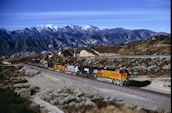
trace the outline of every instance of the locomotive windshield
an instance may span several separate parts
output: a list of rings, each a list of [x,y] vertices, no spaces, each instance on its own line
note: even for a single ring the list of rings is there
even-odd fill
[[[130,76],[129,72],[126,70],[120,70],[121,75],[123,73],[127,73],[128,75],[129,76]]]
[[[126,70],[120,70],[120,73],[128,73],[128,71]]]

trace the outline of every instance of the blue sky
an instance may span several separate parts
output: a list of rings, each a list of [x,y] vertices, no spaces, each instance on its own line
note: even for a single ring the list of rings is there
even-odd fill
[[[170,0],[0,0],[0,27],[2,27],[10,30],[14,30],[38,25],[42,25],[51,24],[61,27],[68,24],[72,24],[81,26],[86,25],[92,25],[97,26],[101,28],[112,28],[121,27],[129,29],[149,29],[155,31],[162,32],[166,32],[170,33],[170,18],[171,13],[170,10]]]

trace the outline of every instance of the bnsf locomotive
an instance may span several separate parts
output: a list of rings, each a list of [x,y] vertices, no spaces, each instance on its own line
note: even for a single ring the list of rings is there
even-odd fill
[[[94,72],[95,74],[94,75],[95,79],[101,81],[105,81],[119,85],[129,85],[129,74],[127,70],[123,69],[112,69],[114,70],[110,69],[112,70],[104,69],[98,69]]]
[[[49,69],[65,73],[74,75],[79,76],[87,77],[88,78],[95,79],[99,81],[104,81],[109,82],[114,84],[123,86],[124,85],[129,85],[130,79],[130,75],[127,70],[118,68],[102,68],[98,67],[84,66],[80,66],[65,64],[64,65],[60,64],[52,65],[53,64],[49,65],[48,64],[48,69]],[[45,68],[47,68],[46,66]]]
[[[93,78],[100,81],[104,81],[112,83],[119,85],[128,85],[129,83],[129,79],[130,81],[129,76],[130,76],[127,70],[123,69],[116,68],[118,69],[112,68],[102,68],[86,66],[80,66],[70,65],[66,64],[68,65],[54,65],[53,69],[54,68],[57,71],[59,71],[70,74],[82,76],[89,78]]]

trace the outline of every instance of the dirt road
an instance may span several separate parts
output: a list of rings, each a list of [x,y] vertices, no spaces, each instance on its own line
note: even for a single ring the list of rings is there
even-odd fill
[[[152,109],[153,110],[159,108],[157,107],[163,108],[167,113],[167,111],[171,111],[171,95],[169,94],[165,94],[157,92],[147,90],[133,87],[128,87],[118,86],[111,84],[103,82],[101,82],[85,78],[69,75],[62,73],[41,68],[28,65],[25,64],[25,66],[36,69],[37,70],[44,73],[51,78],[51,77],[56,78],[58,78],[68,80],[67,82],[70,86],[71,85],[78,87],[86,87],[94,91],[105,94],[105,95],[112,96],[117,99],[120,103],[123,103],[127,105],[132,104],[141,106],[148,109]]]

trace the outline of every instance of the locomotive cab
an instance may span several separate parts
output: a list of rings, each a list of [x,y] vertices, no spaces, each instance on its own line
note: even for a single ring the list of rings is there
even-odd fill
[[[120,77],[121,85],[125,85],[125,86],[129,85],[129,79],[130,81],[129,77],[130,75],[127,70],[123,69],[119,69],[118,71],[120,75],[121,79]]]
[[[121,74],[125,73],[129,76],[131,75],[129,74],[128,70],[123,69],[121,70],[120,71]]]

